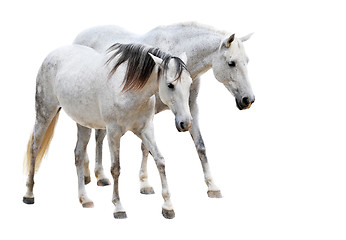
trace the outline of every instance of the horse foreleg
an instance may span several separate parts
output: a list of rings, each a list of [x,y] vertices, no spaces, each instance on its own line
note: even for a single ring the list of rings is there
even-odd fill
[[[96,153],[95,170],[94,170],[96,178],[97,178],[97,185],[100,186],[105,186],[110,185],[110,182],[106,176],[105,176],[103,167],[102,162],[102,155],[103,141],[106,135],[106,131],[105,130],[97,129],[96,131],[95,129],[96,147]]]
[[[208,193],[208,197],[213,198],[222,198],[222,195],[220,190],[216,185],[213,180],[210,170],[209,164],[207,159],[205,146],[201,135],[198,127],[195,126],[197,125],[194,120],[192,123],[193,128],[191,126],[190,133],[194,141],[196,149],[200,159],[204,175],[205,182],[208,188],[207,195]],[[194,115],[193,118],[195,119]]]
[[[91,130],[91,129],[82,126],[78,124],[77,123],[78,131],[78,138],[77,143],[75,149],[75,163],[77,171],[78,181],[78,192],[79,200],[83,207],[88,208],[92,207],[94,206],[92,201],[88,198],[85,188],[85,184],[84,163],[86,155],[86,148],[90,138]]]
[[[170,193],[168,187],[166,175],[165,170],[165,161],[158,149],[155,141],[154,136],[153,124],[151,123],[141,134],[140,136],[144,145],[149,151],[153,157],[155,161],[160,176],[162,187],[162,196],[164,200],[164,203],[162,207],[162,214],[165,218],[170,219],[174,218],[175,216],[175,212],[174,212],[170,197]]]
[[[143,141],[141,145],[142,155],[142,160],[141,167],[139,175],[140,181],[140,193],[145,194],[153,194],[155,193],[153,188],[150,185],[148,181],[147,164],[148,157],[149,151],[148,151],[143,143]]]
[[[199,79],[196,79],[191,87],[190,98],[190,108],[191,114],[193,118],[191,127],[189,131],[192,138],[194,142],[202,167],[204,175],[205,182],[208,188],[207,195],[211,198],[221,198],[222,196],[220,189],[215,184],[211,175],[210,169],[206,153],[206,149],[204,143],[200,130],[198,118],[198,106],[196,101],[199,89]]]
[[[114,218],[120,219],[127,218],[126,212],[125,211],[120,201],[119,190],[118,185],[119,181],[120,169],[120,161],[119,157],[120,151],[120,139],[122,135],[120,131],[115,127],[117,126],[113,126],[111,127],[107,127],[107,134],[110,152],[111,154],[111,173],[114,180],[113,189],[113,194],[112,201],[115,206],[115,209],[113,213]]]

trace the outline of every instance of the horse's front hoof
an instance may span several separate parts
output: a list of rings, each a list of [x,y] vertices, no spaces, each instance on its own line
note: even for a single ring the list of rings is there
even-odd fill
[[[110,181],[107,179],[101,179],[97,181],[97,185],[100,186],[106,186],[111,185]]]
[[[84,181],[85,185],[89,184],[91,181],[91,177],[89,176],[84,176]]]
[[[173,219],[175,217],[175,213],[174,210],[172,210],[162,209],[162,215],[167,219]]]
[[[32,197],[23,197],[23,202],[26,204],[34,204],[34,197],[30,198]]]
[[[89,202],[82,203],[82,207],[85,208],[93,208],[94,206],[93,202],[91,201]]]
[[[209,198],[222,198],[222,195],[220,190],[209,190],[207,193]]]
[[[126,212],[114,212],[113,215],[115,219],[126,219],[127,217]]]
[[[153,188],[151,187],[144,187],[140,189],[140,193],[143,194],[149,195],[150,194],[155,194],[155,192]]]

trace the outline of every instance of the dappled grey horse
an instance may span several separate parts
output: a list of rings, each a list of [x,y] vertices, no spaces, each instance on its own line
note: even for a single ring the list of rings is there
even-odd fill
[[[186,68],[186,56],[184,52],[179,59],[157,49],[137,44],[115,44],[105,53],[100,53],[89,47],[78,45],[73,45],[60,48],[49,54],[44,61],[37,76],[35,101],[36,107],[36,119],[33,132],[28,143],[26,163],[28,172],[27,191],[23,198],[24,203],[34,204],[34,175],[48,147],[53,134],[55,125],[61,108],[78,124],[78,140],[75,150],[75,162],[77,170],[79,199],[83,207],[92,207],[93,203],[88,197],[85,189],[83,164],[86,153],[86,149],[92,128],[107,130],[109,147],[111,154],[111,171],[114,181],[114,185],[112,201],[115,205],[114,218],[126,218],[126,213],[121,204],[118,189],[118,180],[120,172],[119,152],[120,148],[120,139],[127,131],[131,131],[140,138],[155,160],[161,179],[163,200],[162,213],[165,218],[173,218],[175,215],[171,201],[165,171],[165,161],[158,149],[154,137],[153,119],[155,112],[155,93],[171,110],[175,116],[176,127],[180,131],[188,131],[191,125],[191,116],[188,103],[192,80]]]
[[[148,44],[159,48],[174,55],[186,52],[187,56],[187,67],[191,75],[193,82],[190,92],[190,108],[193,119],[192,126],[189,131],[194,142],[202,165],[205,181],[208,187],[208,197],[222,197],[220,190],[215,184],[211,175],[206,154],[206,149],[202,137],[198,121],[198,108],[196,100],[198,95],[200,84],[200,76],[207,71],[212,68],[216,79],[220,82],[234,95],[236,101],[236,105],[240,110],[250,108],[255,99],[248,77],[247,68],[248,60],[243,43],[249,39],[251,34],[238,39],[234,34],[230,34],[205,26],[194,23],[185,23],[159,27],[156,28],[143,35],[136,35],[116,26],[103,26],[91,28],[84,31],[79,34],[74,41],[74,43],[88,46],[100,52],[104,52],[107,48],[115,42],[129,43],[134,42]],[[105,130],[96,130],[96,155],[95,174],[98,180],[98,185],[106,185],[110,183],[105,176],[102,165],[102,142],[106,134]],[[143,157],[140,172],[141,193],[149,194],[155,192],[148,182],[147,165],[148,149],[142,144]],[[156,100],[155,112],[158,113],[168,108],[157,96]],[[90,175],[88,165],[89,159],[86,155],[85,162],[85,180],[88,184],[90,180]]]

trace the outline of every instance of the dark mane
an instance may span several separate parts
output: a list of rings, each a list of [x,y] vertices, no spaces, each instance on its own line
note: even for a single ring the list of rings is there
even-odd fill
[[[120,57],[112,68],[109,74],[110,79],[120,65],[128,60],[127,68],[123,84],[124,84],[122,91],[126,91],[133,90],[137,91],[143,88],[147,82],[153,70],[155,65],[154,61],[148,53],[150,53],[162,59],[163,59],[162,67],[159,68],[158,75],[159,80],[161,73],[165,74],[168,68],[168,64],[171,59],[175,61],[177,67],[176,72],[177,80],[181,76],[183,69],[186,69],[186,65],[184,63],[180,58],[174,57],[168,54],[163,52],[157,48],[152,48],[139,44],[122,44],[116,43],[110,47],[106,52],[109,53],[114,52],[107,61],[106,64],[108,64],[120,54]]]

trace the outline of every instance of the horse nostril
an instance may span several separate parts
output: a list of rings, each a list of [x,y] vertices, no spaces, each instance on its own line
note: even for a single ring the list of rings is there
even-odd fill
[[[247,106],[251,103],[250,102],[248,97],[244,97],[242,100],[242,103],[246,106]]]
[[[184,126],[184,122],[180,122],[180,125],[181,129],[185,129]]]

